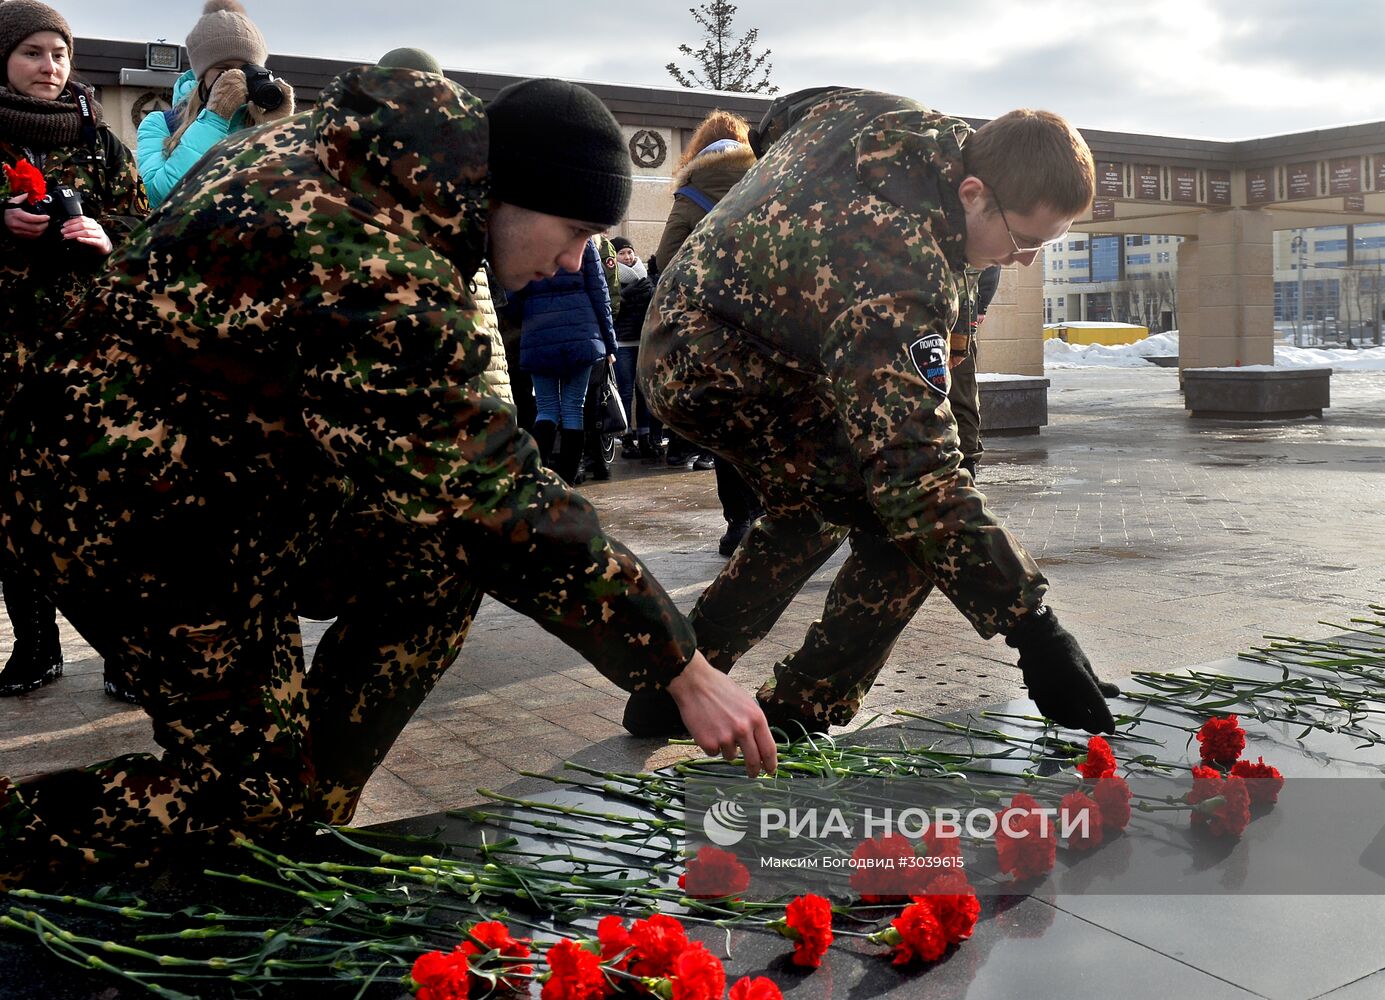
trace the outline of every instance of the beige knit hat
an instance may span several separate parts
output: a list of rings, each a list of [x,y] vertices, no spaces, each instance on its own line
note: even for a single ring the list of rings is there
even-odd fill
[[[0,59],[7,59],[16,47],[31,35],[43,31],[53,31],[62,36],[68,47],[70,53],[74,44],[71,30],[64,18],[53,8],[36,0],[5,0],[0,6]],[[0,74],[0,84],[5,81]]]
[[[212,66],[227,59],[263,65],[268,57],[267,45],[260,31],[249,18],[243,6],[236,0],[208,0],[204,8],[204,14],[187,36],[186,43],[190,65],[198,79]]]

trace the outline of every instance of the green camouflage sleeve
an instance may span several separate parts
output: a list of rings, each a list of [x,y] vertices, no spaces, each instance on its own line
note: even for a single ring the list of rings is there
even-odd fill
[[[115,246],[119,247],[138,224],[149,215],[150,208],[146,191],[133,159],[119,140],[111,139],[106,179],[106,200],[102,205],[102,212],[98,220]]]
[[[944,283],[934,280],[917,293],[896,293],[861,299],[834,321],[831,342],[838,346],[828,360],[830,384],[836,406],[845,424],[873,507],[890,536],[902,545],[984,637],[1007,631],[1016,619],[1039,602],[1047,583],[1028,554],[986,508],[982,494],[960,482],[956,472],[961,459],[955,422],[948,403],[949,318],[957,312]],[[945,268],[940,256],[934,266]]]
[[[696,648],[691,629],[658,583],[627,549],[604,534],[593,507],[542,465],[532,440],[517,428],[513,409],[497,397],[477,390],[471,377],[486,368],[491,344],[481,335],[463,283],[437,285],[421,279],[403,286],[395,275],[390,298],[409,303],[348,340],[336,336],[304,337],[305,422],[314,438],[360,486],[377,485],[396,517],[423,525],[437,525],[455,545],[455,559],[471,568],[491,595],[532,618],[583,655],[615,683],[628,690],[665,686],[686,664]],[[418,344],[437,345],[420,353]]]
[[[600,239],[600,250],[604,272],[610,298],[610,309],[612,317],[619,314],[621,292],[616,251],[613,242],[603,235]]]

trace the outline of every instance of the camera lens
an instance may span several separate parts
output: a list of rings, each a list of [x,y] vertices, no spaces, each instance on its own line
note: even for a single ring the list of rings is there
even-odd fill
[[[267,111],[271,111],[280,107],[284,101],[283,93],[272,82],[266,81],[257,86],[252,98],[255,104]]]

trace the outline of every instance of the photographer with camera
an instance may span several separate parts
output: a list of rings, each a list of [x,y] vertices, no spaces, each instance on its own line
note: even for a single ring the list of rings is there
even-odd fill
[[[27,369],[41,361],[65,314],[80,303],[109,255],[148,211],[147,199],[128,150],[108,128],[89,88],[70,80],[73,41],[71,29],[58,11],[35,0],[9,0],[0,4],[0,48],[5,64],[4,86],[0,86],[0,162],[16,180],[8,185],[0,228],[0,415],[5,410]],[[14,629],[14,648],[0,672],[0,696],[22,694],[60,676],[63,664],[54,606],[38,589],[34,580],[7,561],[5,539],[0,536],[0,572],[6,608]]]
[[[266,42],[238,0],[208,0],[203,15],[186,38],[186,46],[191,69],[182,74],[174,85],[174,106],[171,111],[146,115],[138,130],[137,155],[139,169],[154,207],[161,204],[186,172],[215,144],[236,131],[294,114],[294,91],[288,83],[275,77],[264,65],[268,52]]]

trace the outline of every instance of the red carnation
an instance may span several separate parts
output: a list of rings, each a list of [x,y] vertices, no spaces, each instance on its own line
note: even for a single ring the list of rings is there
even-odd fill
[[[1284,779],[1280,771],[1271,765],[1266,765],[1260,756],[1255,764],[1245,760],[1236,761],[1230,773],[1245,780],[1253,806],[1272,805],[1277,802],[1278,795],[1284,784]]]
[[[938,834],[933,826],[929,826],[924,832],[923,841],[927,848],[927,854],[931,857],[953,857],[961,859],[962,855],[960,844],[960,836],[955,835],[945,836]]]
[[[1092,849],[1100,845],[1103,838],[1103,825],[1099,804],[1080,791],[1074,791],[1062,797],[1060,804],[1060,822],[1063,829],[1068,832],[1068,848],[1078,851],[1084,851]],[[1086,814],[1084,823],[1082,814]]]
[[[917,855],[914,847],[907,838],[893,833],[886,833],[880,836],[863,840],[854,850],[851,859],[850,887],[868,904],[897,901],[922,890],[925,870],[915,866]]]
[[[729,1000],[782,1000],[782,994],[780,988],[771,980],[765,977],[758,977],[754,979],[743,977],[730,987]]]
[[[1020,881],[1042,876],[1053,868],[1056,858],[1056,834],[1046,815],[1037,812],[1038,803],[1027,794],[1021,793],[1013,797],[1011,807],[1002,813],[995,837],[999,867]]]
[[[1094,735],[1089,740],[1086,757],[1076,765],[1086,781],[1094,782],[1104,777],[1114,774],[1117,762],[1108,742],[1102,736]]]
[[[462,942],[458,947],[458,951],[467,955],[468,959],[494,951],[503,959],[520,960],[529,958],[531,954],[527,939],[517,939],[512,936],[504,923],[492,921],[475,924],[468,932],[481,946],[470,940]],[[496,989],[514,992],[528,992],[523,980],[513,980],[502,976],[497,980]],[[516,964],[510,960],[502,963],[504,973],[533,974],[533,964]],[[472,987],[485,991],[489,989],[490,983],[482,977],[473,976]],[[483,968],[483,964],[471,962],[472,968]]]
[[[597,938],[601,951],[601,961],[617,969],[624,971],[632,958],[629,952],[633,945],[632,937],[620,917],[612,913],[600,919],[597,929]],[[626,953],[617,961],[615,956]]]
[[[926,900],[932,905],[935,915],[949,943],[959,943],[971,936],[980,912],[980,905],[973,888],[963,873],[959,871],[949,871],[937,876],[929,883],[926,896],[914,898],[916,902]]]
[[[629,934],[634,948],[628,970],[636,976],[651,978],[665,978],[669,976],[675,959],[688,945],[686,933],[679,921],[665,914],[657,913],[647,919],[641,919],[633,921]]]
[[[1192,822],[1196,825],[1205,825],[1213,835],[1239,838],[1250,821],[1250,794],[1244,780],[1236,776],[1229,776],[1222,783],[1216,795],[1203,800],[1193,809]]]
[[[948,945],[948,938],[938,919],[931,903],[925,900],[913,903],[905,908],[900,915],[891,922],[891,931],[884,932],[886,942],[896,948],[892,964],[905,965],[917,958],[926,961],[934,961],[944,953]]]
[[[458,949],[448,953],[433,951],[419,956],[412,965],[411,976],[416,986],[416,996],[421,1000],[466,1000],[470,991],[468,956]]]
[[[42,174],[35,166],[26,159],[21,159],[14,166],[4,165],[4,170],[9,189],[9,196],[21,194],[27,195],[27,205],[37,205],[47,196],[46,183]]]
[[[1245,747],[1245,732],[1239,725],[1237,716],[1233,714],[1223,718],[1214,717],[1207,720],[1196,734],[1200,747],[1201,758],[1206,763],[1218,762],[1228,764],[1238,759]]]
[[[611,994],[612,988],[601,968],[600,958],[571,939],[560,939],[545,955],[550,971],[549,977],[543,986],[541,994],[542,1000],[601,1000]]]
[[[671,978],[671,990],[672,1000],[721,1000],[725,991],[725,972],[721,961],[698,942],[692,942],[674,960]]]
[[[695,858],[688,862],[686,872],[679,877],[678,885],[694,898],[706,899],[736,896],[745,891],[750,884],[750,872],[734,853],[709,845],[704,845],[699,850]]]
[[[1103,826],[1110,830],[1121,831],[1127,826],[1131,817],[1131,791],[1125,779],[1113,774],[1097,781],[1091,796],[1098,805]]]
[[[783,935],[794,942],[793,964],[817,969],[833,939],[831,906],[828,900],[817,895],[807,894],[796,898],[788,904],[784,920],[778,928]]]

